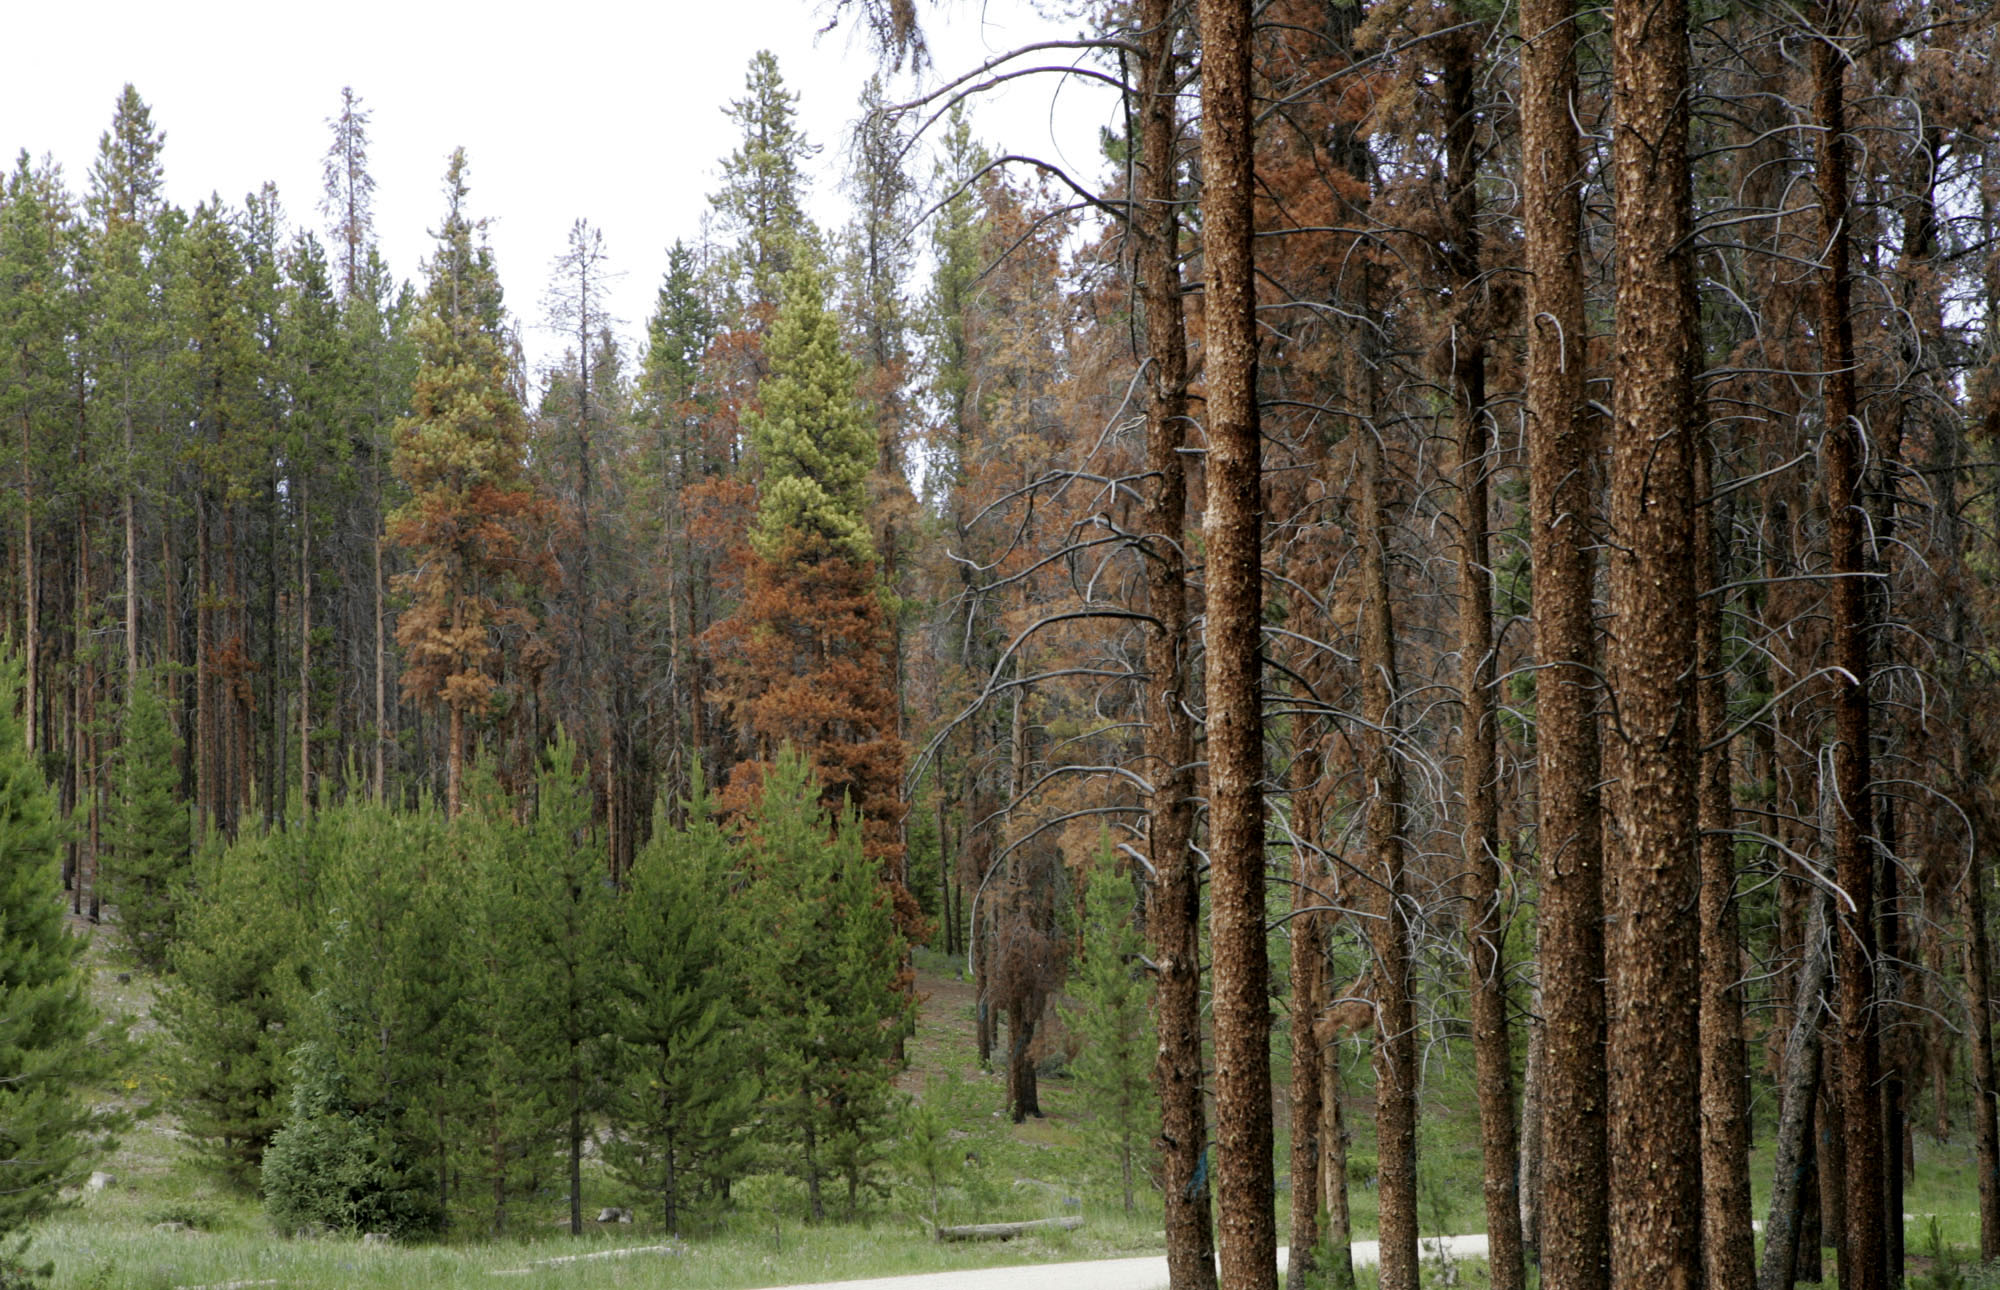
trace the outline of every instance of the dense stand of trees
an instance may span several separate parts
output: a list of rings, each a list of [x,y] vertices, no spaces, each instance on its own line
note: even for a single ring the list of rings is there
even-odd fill
[[[864,1203],[909,1005],[911,943],[965,956],[978,992],[978,1057],[1005,1068],[1012,1116],[1040,1114],[1036,1079],[1067,980],[1129,1199],[1135,1169],[1159,1185],[1176,1289],[1273,1284],[1273,1043],[1289,1067],[1292,1281],[1347,1284],[1342,1051],[1367,1045],[1377,1134],[1384,1286],[1416,1286],[1422,1054],[1444,1040],[1472,1050],[1494,1284],[1748,1285],[1751,1126],[1776,1134],[1779,1162],[1759,1286],[1782,1290],[1836,1244],[1843,1285],[1882,1285],[1900,1273],[1900,1191],[1918,1131],[1976,1140],[1983,1255],[2000,1256],[1989,902],[1996,809],[1992,451],[2000,441],[2000,170],[1991,97],[1999,23],[1976,3],[1708,7],[1139,0],[1095,9],[1070,53],[1124,96],[1095,174],[981,145],[963,109],[995,67],[896,107],[877,83],[847,156],[853,223],[820,230],[803,213],[814,143],[768,54],[753,62],[705,242],[673,247],[642,351],[626,356],[603,311],[607,248],[579,221],[548,294],[564,357],[527,374],[459,153],[422,288],[399,287],[371,248],[366,109],[344,96],[326,166],[330,246],[288,225],[275,192],[183,212],[162,201],[163,136],[128,89],[79,201],[53,167],[20,159],[0,201],[0,341],[9,626],[22,652],[24,740],[72,821],[64,875],[76,913],[98,918],[107,894],[140,956],[173,969],[168,1028],[191,1050],[237,1054],[181,1111],[227,1167],[304,1180],[336,1158],[361,1191],[288,1195],[341,1221],[427,1226],[472,1209],[495,1228],[542,1169],[576,1175],[589,1124],[617,1125],[613,1164],[678,1212],[772,1151],[799,1173],[815,1216]],[[1151,981],[1153,1116],[1133,1107],[1133,980]],[[384,834],[401,875],[350,874],[331,821]],[[723,895],[749,946],[731,961],[685,908]],[[899,55],[924,52],[908,5],[859,6]],[[360,1027],[455,1037],[393,1057],[350,1042]],[[739,1096],[684,1075],[689,1064],[756,1071]],[[296,921],[339,908],[343,935],[302,946]]]

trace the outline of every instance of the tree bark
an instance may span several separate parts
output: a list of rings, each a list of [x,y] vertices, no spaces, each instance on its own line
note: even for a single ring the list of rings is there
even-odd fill
[[[1417,1290],[1419,1282],[1416,1153],[1417,1066],[1415,1025],[1410,995],[1410,947],[1404,847],[1405,784],[1395,736],[1398,675],[1388,561],[1389,528],[1385,511],[1386,469],[1375,425],[1357,417],[1353,431],[1359,467],[1362,606],[1359,627],[1362,708],[1366,732],[1362,738],[1367,882],[1375,893],[1368,927],[1376,982],[1374,1056],[1377,1136],[1380,1257],[1379,1283],[1383,1290]],[[1374,371],[1368,347],[1358,332],[1352,339],[1348,398],[1365,416],[1374,410]],[[1358,304],[1365,317],[1372,306],[1370,272],[1364,265]]]
[[[1840,1268],[1842,1290],[1883,1290],[1886,1278],[1878,1077],[1880,1061],[1876,1005],[1876,901],[1874,896],[1867,589],[1850,295],[1844,54],[1835,44],[1833,3],[1822,10],[1830,26],[1812,41],[1814,112],[1819,128],[1816,176],[1824,253],[1818,302],[1825,403],[1824,469],[1830,552],[1835,704],[1833,852],[1836,881],[1849,898],[1837,908],[1841,1096],[1845,1142],[1845,1255]]]
[[[40,586],[35,524],[36,499],[33,476],[31,418],[24,410],[21,423],[22,542],[24,625],[23,721],[27,751],[32,755],[39,750],[39,693],[41,657]]]
[[[1574,0],[1523,0],[1520,23],[1524,36],[1521,100],[1525,253],[1529,272],[1527,409],[1536,656],[1543,668],[1537,679],[1540,889],[1538,936],[1542,1008],[1538,1231],[1542,1284],[1551,1290],[1599,1290],[1608,1282],[1608,1233],[1603,1199],[1608,1189],[1600,765],[1593,599],[1593,462],[1584,391],[1586,357],[1580,234],[1580,155],[1572,108],[1576,95]]]
[[[1260,674],[1262,513],[1253,242],[1253,124],[1251,89],[1251,6],[1248,0],[1201,0],[1203,216],[1206,267],[1207,507],[1205,516],[1207,633],[1206,682],[1210,817],[1211,927],[1222,1283],[1232,1290],[1276,1290],[1268,986],[1263,851],[1263,760]]]
[[[1461,842],[1470,973],[1470,1006],[1479,1108],[1489,1272],[1494,1290],[1520,1290],[1525,1279],[1516,1175],[1518,1159],[1504,961],[1505,924],[1500,893],[1496,731],[1493,713],[1494,653],[1488,514],[1489,430],[1486,391],[1484,320],[1476,305],[1479,271],[1477,106],[1474,96],[1478,29],[1465,27],[1443,43],[1441,58],[1446,130],[1449,290],[1455,310],[1448,343],[1453,416],[1458,435],[1459,605],[1460,690],[1462,707],[1461,788],[1465,813]]]
[[[1780,1110],[1775,1136],[1775,1159],[1762,1265],[1756,1282],[1758,1290],[1792,1290],[1798,1256],[1810,1152],[1814,1102],[1820,1061],[1820,1005],[1827,979],[1826,925],[1828,897],[1823,890],[1815,888],[1802,946],[1802,959],[1794,982],[1791,1032],[1787,1038],[1780,1082]]]
[[[1290,936],[1291,1139],[1290,1172],[1292,1186],[1287,1286],[1297,1290],[1319,1285],[1323,1279],[1318,1262],[1324,1059],[1314,1024],[1324,1006],[1324,918],[1316,907],[1332,904],[1321,875],[1316,846],[1320,831],[1320,783],[1323,770],[1317,731],[1305,729],[1292,766],[1293,817],[1292,912],[1288,925]]]
[[[1609,658],[1616,702],[1612,760],[1614,843],[1606,848],[1608,907],[1617,912],[1607,944],[1607,1061],[1611,1158],[1611,1273],[1614,1286],[1697,1287],[1702,1277],[1697,967],[1699,859],[1696,792],[1693,503],[1694,370],[1698,362],[1691,255],[1692,209],[1688,151],[1689,44],[1685,0],[1615,0],[1612,17],[1616,292],[1609,607],[1613,625]]]
[[[1153,791],[1147,804],[1150,881],[1147,929],[1156,963],[1155,1000],[1159,1047],[1152,1079],[1161,1105],[1160,1150],[1169,1277],[1173,1290],[1215,1290],[1215,1249],[1208,1189],[1199,1179],[1208,1135],[1202,1089],[1203,1069],[1200,982],[1200,879],[1194,848],[1195,751],[1190,706],[1190,632],[1187,596],[1185,443],[1188,407],[1188,355],[1179,267],[1177,68],[1172,0],[1146,0],[1139,6],[1139,153],[1135,176],[1136,209],[1130,227],[1147,344],[1147,469],[1151,478],[1143,513],[1149,608],[1158,626],[1147,640],[1145,757]]]
[[[1700,932],[1701,1141],[1704,1257],[1708,1286],[1748,1287],[1754,1278],[1754,1246],[1750,1215],[1748,1078],[1739,979],[1740,937],[1734,890],[1734,852],[1731,768],[1722,619],[1719,518],[1712,506],[1697,517],[1694,537],[1697,577],[1704,593],[1696,605],[1697,703],[1699,720]],[[1707,444],[1696,446],[1696,493],[1707,498],[1713,491]]]
[[[1966,1013],[1969,1025],[1975,1147],[1977,1165],[1981,1260],[2000,1259],[2000,1126],[1996,1126],[1996,1108],[2000,1108],[1996,1093],[1991,1015],[1992,981],[1992,951],[1986,924],[1985,865],[1979,844],[1967,848],[1964,897],[1968,932],[1965,960]]]

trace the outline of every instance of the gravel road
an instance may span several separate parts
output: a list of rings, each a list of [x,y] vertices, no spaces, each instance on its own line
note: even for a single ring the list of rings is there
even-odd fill
[[[1168,1280],[1164,1255],[1133,1258],[1005,1267],[793,1286],[787,1290],[1165,1290]],[[1483,1259],[1488,1251],[1484,1234],[1427,1239],[1422,1243],[1426,1259],[1446,1251],[1452,1259]],[[1373,1265],[1378,1259],[1377,1241],[1357,1241],[1351,1246],[1355,1265]],[[1279,1270],[1285,1269],[1287,1250],[1278,1250]]]

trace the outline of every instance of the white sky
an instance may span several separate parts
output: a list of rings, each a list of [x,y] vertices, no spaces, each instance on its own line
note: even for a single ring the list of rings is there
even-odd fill
[[[789,87],[801,92],[800,118],[811,141],[822,145],[813,208],[822,224],[845,218],[838,178],[848,125],[874,58],[851,22],[819,39],[815,0],[657,0],[632,6],[589,0],[550,4],[359,0],[309,6],[296,0],[61,3],[15,5],[7,20],[8,70],[0,79],[0,156],[9,170],[20,150],[55,157],[78,196],[123,84],[134,83],[164,134],[168,199],[189,209],[215,192],[234,206],[266,180],[276,183],[291,224],[324,234],[320,170],[343,85],[352,85],[370,112],[370,168],[376,180],[376,238],[398,278],[418,279],[442,210],[441,181],[448,151],[463,144],[470,160],[471,214],[491,217],[490,235],[508,298],[535,365],[559,352],[559,342],[539,327],[550,266],[579,216],[601,228],[615,269],[624,271],[611,303],[626,338],[639,335],[676,237],[695,243],[721,161],[738,140],[721,107],[742,95],[747,63],[758,48],[773,49]],[[1079,82],[1037,77],[976,111],[976,133],[991,146],[1058,158],[1074,174],[1098,173],[1097,127],[1110,121],[1113,102]],[[954,76],[1020,43],[1077,34],[1033,15],[1030,0],[929,0],[921,5],[939,76]],[[911,94],[907,73],[890,92]]]

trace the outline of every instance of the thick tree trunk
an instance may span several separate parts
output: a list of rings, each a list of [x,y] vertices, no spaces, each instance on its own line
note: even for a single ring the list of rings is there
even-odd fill
[[[1754,1247],[1750,1215],[1748,1078],[1739,983],[1740,935],[1734,889],[1734,852],[1731,769],[1722,620],[1719,519],[1712,506],[1698,515],[1694,537],[1697,579],[1704,592],[1696,608],[1700,764],[1699,768],[1701,1001],[1700,1005],[1703,1250],[1708,1283],[1711,1287],[1748,1287],[1754,1278]],[[1696,491],[1704,497],[1712,493],[1708,445],[1696,445]]]
[[[1572,105],[1576,94],[1574,0],[1523,0],[1522,108],[1524,245],[1529,273],[1527,406],[1536,655],[1543,668],[1537,679],[1540,891],[1538,935],[1543,1047],[1539,1099],[1541,1175],[1537,1225],[1542,1284],[1551,1290],[1599,1290],[1608,1281],[1606,1072],[1598,699],[1593,611],[1593,466],[1584,390],[1586,352],[1580,236],[1580,156]]]
[[[1808,1170],[1812,1168],[1810,1139],[1820,1059],[1820,1007],[1827,980],[1826,928],[1828,895],[1815,888],[1792,996],[1792,1026],[1786,1044],[1780,1082],[1780,1110],[1775,1136],[1775,1156],[1770,1206],[1764,1229],[1765,1245],[1756,1290],[1792,1290],[1798,1258]]]
[[[1262,510],[1253,244],[1253,127],[1256,113],[1251,98],[1251,6],[1248,0],[1200,0],[1204,252],[1206,261],[1207,507],[1205,518],[1207,635],[1206,677],[1215,1058],[1222,1283],[1232,1290],[1276,1290],[1268,983],[1263,852],[1263,741],[1260,684]]]
[[[1832,642],[1835,696],[1833,855],[1836,880],[1852,903],[1842,902],[1837,911],[1841,1097],[1845,1140],[1845,1256],[1840,1267],[1842,1290],[1882,1290],[1886,1276],[1878,1080],[1880,1064],[1876,1006],[1876,912],[1871,797],[1868,621],[1865,555],[1850,294],[1844,53],[1833,43],[1839,32],[1829,28],[1812,41],[1814,112],[1819,129],[1816,175],[1824,252],[1818,305],[1825,403],[1824,468],[1831,562]],[[1823,10],[1830,24],[1836,9],[1830,2]]]
[[[1606,946],[1608,1080],[1611,1158],[1611,1275],[1616,1286],[1695,1287],[1701,1281],[1701,1163],[1699,1150],[1698,963],[1699,834],[1697,825],[1692,438],[1695,430],[1693,375],[1697,361],[1690,242],[1692,214],[1688,151],[1689,44],[1685,0],[1615,0],[1612,19],[1616,294],[1609,610],[1614,624],[1609,655],[1617,717],[1611,742],[1615,844],[1607,848],[1607,906],[1617,912]]]
[[[1140,150],[1134,184],[1139,206],[1130,225],[1147,344],[1147,467],[1151,478],[1144,508],[1149,608],[1158,625],[1147,641],[1145,757],[1153,792],[1148,803],[1148,849],[1152,873],[1146,926],[1156,964],[1155,1005],[1159,1044],[1153,1079],[1162,1112],[1159,1146],[1169,1277],[1173,1290],[1215,1290],[1216,1262],[1209,1194],[1201,1168],[1207,1145],[1200,984],[1200,877],[1194,843],[1195,745],[1190,717],[1190,633],[1186,583],[1186,483],[1182,452],[1186,437],[1188,364],[1178,252],[1177,73],[1173,0],[1144,0],[1139,9],[1141,53],[1139,75]]]

